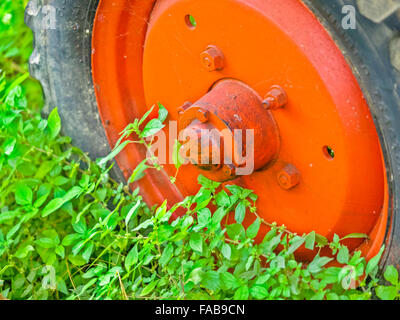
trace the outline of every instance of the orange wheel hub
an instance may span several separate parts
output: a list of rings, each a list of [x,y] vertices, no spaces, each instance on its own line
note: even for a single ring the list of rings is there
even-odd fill
[[[178,112],[178,131],[181,132],[186,130],[190,132],[196,132],[195,142],[200,140],[194,148],[200,151],[191,161],[203,175],[213,180],[222,182],[231,180],[241,175],[248,175],[259,169],[264,169],[278,158],[280,139],[277,125],[273,118],[272,113],[264,108],[262,99],[254,90],[237,80],[226,79],[219,82],[203,97],[192,105],[186,103]],[[201,141],[208,143],[208,139],[205,139],[205,130],[209,130],[211,137],[211,146],[207,148],[202,145]],[[205,159],[200,150],[206,150],[214,154]]]
[[[151,171],[138,183],[147,202],[152,206],[168,198],[170,205],[198,191],[197,176],[201,173],[214,180],[228,181],[253,190],[259,195],[258,214],[267,221],[285,225],[291,230],[300,234],[314,230],[330,239],[335,232],[341,236],[356,232],[370,234],[372,241],[350,240],[347,244],[353,249],[360,246],[368,256],[376,253],[382,243],[386,227],[387,213],[387,192],[380,143],[369,109],[359,85],[343,55],[332,39],[309,9],[298,0],[160,0],[156,1],[102,0],[99,5],[93,36],[93,76],[100,113],[111,145],[115,145],[119,134],[135,117],[141,117],[154,103],[161,102],[169,111],[168,121],[178,121],[179,130],[212,128],[218,130],[254,130],[254,173],[242,176],[235,174],[240,165],[233,160],[233,167],[224,163],[199,166],[195,160],[201,158],[201,152],[188,160],[192,163],[181,168],[174,186],[167,177],[176,174],[173,163],[165,165],[163,173]],[[145,150],[130,145],[116,160],[127,177],[144,158]],[[170,143],[177,139],[168,125],[164,130]],[[250,214],[245,223],[250,224],[254,219]],[[267,230],[262,230],[258,237],[260,241]]]

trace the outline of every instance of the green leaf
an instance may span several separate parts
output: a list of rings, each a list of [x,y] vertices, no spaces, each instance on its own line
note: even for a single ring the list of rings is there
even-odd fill
[[[10,137],[3,143],[2,147],[4,154],[6,154],[8,156],[12,153],[16,144],[16,139],[14,137]]]
[[[203,187],[207,189],[214,190],[220,186],[221,184],[221,183],[213,181],[207,178],[202,175],[199,175],[198,178],[198,183],[203,186]]]
[[[307,270],[311,273],[320,273],[318,272],[322,271],[322,267],[326,265],[328,263],[333,260],[333,258],[325,257],[320,257],[318,254],[314,259],[308,266]]]
[[[93,242],[89,242],[85,247],[85,248],[82,253],[82,258],[85,259],[86,262],[88,262],[93,252],[94,248],[94,244]]]
[[[350,234],[340,239],[341,241],[347,239],[367,239],[370,237],[366,234],[360,233],[353,233],[351,234]]]
[[[271,268],[278,269],[284,269],[286,265],[285,258],[282,256],[277,256],[273,259],[272,259],[270,264],[271,266]]]
[[[60,208],[66,203],[74,198],[78,196],[83,192],[82,188],[75,186],[69,191],[61,198],[57,198],[50,201],[43,210],[42,215],[42,217],[46,217]]]
[[[166,126],[158,119],[153,119],[151,120],[150,120],[142,131],[141,133],[141,137],[144,138],[149,137],[156,134],[158,132]]]
[[[158,113],[159,114],[158,118],[161,123],[163,123],[166,119],[168,115],[168,112],[166,108],[160,103],[158,103],[159,110]]]
[[[181,167],[185,160],[181,157],[180,150],[182,146],[182,144],[176,139],[174,144],[173,151],[173,162],[176,168],[177,169],[179,169]]]
[[[16,188],[15,195],[15,199],[18,205],[31,205],[33,198],[33,193],[31,189],[26,185],[18,184]]]
[[[217,291],[220,287],[220,282],[219,273],[215,271],[208,271],[203,274],[202,282],[203,286],[209,290],[213,291]]]
[[[128,225],[132,217],[136,216],[136,215],[141,204],[140,200],[139,202],[138,200],[137,202],[129,211],[125,219],[125,224],[128,228]]]
[[[234,240],[238,238],[240,238],[245,235],[245,230],[242,224],[234,224],[227,226],[227,233],[230,239]]]
[[[339,263],[344,264],[348,264],[349,260],[349,251],[347,247],[345,246],[341,246],[337,255],[337,259]]]
[[[0,223],[4,222],[5,221],[11,220],[21,215],[21,214],[20,210],[17,210],[13,211],[8,211],[0,213]]]
[[[322,247],[326,246],[329,242],[327,238],[319,234],[315,234],[316,243],[320,246]]]
[[[169,262],[173,255],[173,251],[174,249],[172,244],[168,244],[166,248],[164,250],[161,256],[159,261],[161,266],[164,267]]]
[[[204,227],[208,227],[208,226],[211,221],[211,211],[207,208],[202,208],[202,209],[198,211],[198,222],[199,226]]]
[[[8,87],[2,99],[3,101],[7,96],[7,98],[12,95],[12,92],[16,90],[20,92],[16,95],[20,96],[21,94],[21,86],[20,86],[25,80],[29,78],[30,74],[28,73],[24,73],[15,79]]]
[[[214,213],[212,216],[212,222],[215,224],[220,224],[223,218],[227,215],[227,211],[226,210],[222,208],[218,208]]]
[[[229,207],[230,205],[230,200],[229,196],[226,192],[225,190],[220,191],[222,192],[217,193],[217,195],[215,197],[216,202],[219,207]]]
[[[36,244],[44,248],[52,248],[57,246],[57,244],[53,239],[47,238],[41,238],[37,240],[36,239]]]
[[[366,277],[371,274],[371,275],[375,275],[378,269],[378,265],[385,248],[383,245],[380,251],[375,257],[371,258],[366,267],[365,275]]]
[[[61,245],[60,245],[58,246],[57,247],[55,251],[55,253],[61,257],[63,260],[65,256],[65,248]]]
[[[47,204],[42,213],[42,217],[45,217],[49,215],[57,210],[63,206],[65,202],[62,198],[57,198],[52,200]]]
[[[73,224],[72,225],[73,228],[75,232],[79,234],[83,234],[87,231],[87,227],[85,222],[84,220],[80,220],[80,221]]]
[[[57,163],[55,160],[50,160],[52,161],[46,161],[42,162],[40,166],[35,175],[35,178],[38,179],[42,179],[48,175],[48,174],[53,168]]]
[[[129,184],[133,183],[139,180],[145,176],[145,170],[149,168],[149,167],[147,164],[147,159],[144,159],[140,164],[136,166],[136,167],[132,173],[128,181]]]
[[[49,196],[51,192],[51,185],[47,184],[43,184],[39,189],[37,193],[37,198],[35,202],[34,203],[34,207],[36,208],[40,208],[45,202]]]
[[[242,286],[235,292],[234,299],[235,300],[247,300],[249,296],[249,291],[247,286]]]
[[[221,251],[222,255],[227,259],[230,260],[231,256],[231,246],[229,244],[225,243],[222,246]]]
[[[154,104],[143,116],[139,122],[138,125],[140,126],[148,117],[152,112],[154,110],[155,106]]]
[[[60,133],[61,127],[61,121],[57,108],[54,108],[51,112],[48,118],[47,125],[49,132],[50,138],[52,139],[56,138],[59,133]]]
[[[30,252],[34,251],[35,250],[33,246],[28,244],[21,247],[16,251],[15,256],[20,259],[26,258]]]
[[[229,272],[226,271],[221,273],[220,276],[221,283],[224,289],[227,290],[238,288],[239,284],[237,280],[234,275]]]
[[[76,242],[80,240],[81,239],[81,235],[77,233],[72,233],[74,234],[70,234],[66,235],[62,242],[62,245],[68,247],[72,245]]]
[[[250,290],[250,295],[256,299],[261,300],[261,299],[265,299],[268,295],[269,294],[267,289],[265,287],[257,285],[254,285]]]
[[[310,232],[305,238],[305,248],[310,250],[314,250],[316,235],[314,231]]]
[[[66,184],[70,181],[69,179],[62,176],[59,176],[57,177],[52,181],[55,186],[62,186]]]
[[[133,231],[137,231],[143,229],[147,229],[149,227],[154,225],[154,223],[152,219],[148,219],[143,222],[138,226],[134,229],[133,230]]]
[[[396,287],[392,286],[378,286],[376,289],[376,293],[379,298],[383,300],[393,300],[397,297],[398,293],[398,291]]]
[[[20,222],[16,224],[8,231],[8,232],[6,236],[7,241],[8,240],[12,239],[12,238],[18,231],[21,227],[22,223]]]
[[[326,295],[326,299],[329,300],[337,301],[340,300],[339,296],[335,293],[329,293]]]
[[[305,240],[305,238],[299,236],[295,236],[290,242],[290,246],[287,251],[286,254],[289,255],[293,254],[296,251],[304,244]]]
[[[256,284],[261,285],[261,284],[265,284],[271,277],[271,275],[269,274],[265,274],[261,276],[256,280]]]
[[[261,224],[261,220],[258,218],[257,218],[252,225],[250,225],[247,229],[246,233],[248,238],[252,239],[256,237],[259,231]]]
[[[243,189],[243,188],[237,185],[227,185],[226,188],[234,195],[241,196]]]
[[[75,256],[77,256],[79,253],[85,246],[87,242],[86,240],[82,240],[80,241],[76,244],[74,246],[72,249],[72,254]],[[82,257],[87,263],[87,260],[82,256]]]
[[[142,296],[146,296],[152,292],[155,288],[158,282],[159,281],[154,281],[152,282],[143,289],[140,295]]]
[[[133,265],[137,263],[138,259],[138,252],[137,245],[135,245],[129,252],[125,259],[125,267],[129,272]]]
[[[116,157],[127,145],[133,143],[132,141],[128,140],[127,140],[122,143],[118,145],[114,148],[110,154],[103,158],[97,159],[96,163],[97,161],[98,166],[103,167],[110,161]]]
[[[235,212],[235,219],[237,223],[242,223],[245,217],[246,211],[246,206],[244,201],[240,201],[236,207]]]
[[[190,274],[189,279],[191,282],[192,280],[194,284],[197,285],[202,281],[204,272],[201,267],[194,269]]]
[[[203,239],[200,234],[196,233],[192,233],[190,237],[190,241],[189,242],[191,249],[197,252],[202,253],[203,249]]]
[[[399,284],[399,275],[397,269],[393,266],[391,265],[387,267],[384,273],[384,278],[393,285],[396,286]]]

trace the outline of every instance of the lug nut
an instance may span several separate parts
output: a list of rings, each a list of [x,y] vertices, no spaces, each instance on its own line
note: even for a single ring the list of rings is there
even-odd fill
[[[225,65],[225,59],[223,54],[221,50],[214,46],[209,46],[205,51],[201,53],[201,60],[206,69],[211,72],[214,71],[218,71],[223,69]]]
[[[235,174],[235,167],[232,165],[224,165],[223,169],[223,173],[228,177],[233,177]]]
[[[209,119],[209,111],[203,110],[202,111],[201,109],[197,111],[196,116],[199,121],[203,123],[207,122]]]
[[[297,168],[293,165],[291,164],[287,164],[283,169],[278,172],[277,177],[279,185],[284,189],[287,190],[291,189],[298,185],[300,181],[300,173]]]
[[[277,85],[273,86],[272,86],[270,91],[266,94],[265,99],[263,102],[264,105],[267,110],[275,110],[283,107],[287,104],[288,100],[287,94],[283,88]]]

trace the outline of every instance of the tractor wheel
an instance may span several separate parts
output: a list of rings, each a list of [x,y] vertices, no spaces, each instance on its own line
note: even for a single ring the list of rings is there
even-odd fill
[[[383,244],[387,246],[381,263],[400,265],[400,221],[398,217],[400,194],[400,104],[399,96],[400,70],[400,18],[397,1],[334,0],[136,0],[31,0],[26,11],[26,22],[34,32],[35,46],[30,62],[31,72],[43,85],[48,108],[57,106],[63,122],[64,133],[72,137],[74,143],[95,158],[108,154],[124,128],[159,101],[169,112],[168,121],[178,120],[178,128],[251,129],[255,131],[254,172],[248,175],[239,175],[239,165],[201,166],[192,164],[181,168],[174,185],[168,178],[176,173],[173,163],[166,164],[162,173],[149,170],[146,176],[137,183],[148,205],[160,204],[165,198],[172,204],[197,191],[196,180],[200,173],[212,179],[254,190],[259,195],[258,210],[263,219],[283,224],[299,234],[313,230],[331,239],[334,234],[364,233],[369,235],[369,240],[351,239],[346,243],[352,250],[360,249],[368,259],[377,254]],[[133,145],[125,149],[117,158],[119,179],[127,178],[145,156],[145,150]],[[55,28],[43,24],[50,7],[55,8]],[[174,140],[170,124],[164,130],[167,140]],[[261,230],[258,239],[262,239],[265,230]]]

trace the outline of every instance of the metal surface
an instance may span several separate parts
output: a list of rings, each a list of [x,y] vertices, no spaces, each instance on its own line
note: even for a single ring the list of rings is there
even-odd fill
[[[400,37],[393,38],[390,44],[390,56],[392,65],[400,72]]]
[[[291,230],[300,234],[313,230],[329,238],[335,233],[342,235],[357,232],[369,234],[378,241],[349,240],[348,245],[353,249],[361,245],[366,254],[373,254],[380,245],[386,221],[387,207],[382,159],[379,141],[369,110],[359,86],[342,54],[328,34],[309,10],[298,0],[201,0],[184,0],[135,1],[121,0],[109,2],[102,0],[99,5],[93,39],[93,74],[98,103],[111,146],[117,141],[119,132],[136,117],[140,117],[153,104],[160,102],[170,111],[168,120],[191,119],[182,128],[190,126],[196,118],[199,125],[212,125],[218,129],[216,116],[221,110],[217,105],[200,108],[207,113],[187,115],[188,110],[197,108],[186,102],[202,101],[221,79],[237,79],[251,88],[258,97],[264,97],[274,85],[279,85],[287,95],[287,100],[278,95],[276,102],[270,95],[266,108],[260,108],[260,100],[247,109],[241,106],[237,109],[242,117],[237,126],[243,129],[265,121],[258,116],[272,114],[279,132],[279,139],[265,138],[271,130],[267,130],[255,140],[255,151],[262,159],[256,167],[265,169],[229,182],[254,190],[259,196],[258,204],[259,215],[267,221],[285,225]],[[195,183],[199,170],[195,165],[181,167],[175,186],[169,182],[168,176],[176,174],[173,164],[164,166],[165,173],[150,171],[139,183],[146,201],[151,205],[167,199],[171,205],[186,195],[195,193],[199,187]],[[116,160],[127,176],[144,157],[144,151],[130,145]],[[300,174],[289,175],[289,188],[283,188],[278,178],[281,171],[286,172],[288,164],[294,166]],[[206,48],[218,48],[224,59],[208,63],[213,55]],[[232,167],[222,167],[221,173],[232,176]],[[197,22],[195,26],[187,24],[187,15],[193,16]],[[272,141],[280,141],[279,152],[269,146]],[[228,114],[233,105],[230,101],[222,110]],[[334,153],[334,157],[327,157],[325,150],[328,146]],[[168,125],[164,131],[171,142],[176,138],[170,135]],[[245,221],[245,225],[251,224],[254,218],[250,213]],[[260,231],[257,240],[262,240],[266,227]],[[225,113],[220,119],[230,119]],[[227,101],[219,97],[213,101]]]
[[[201,173],[209,179],[222,182],[231,180],[239,175],[240,167],[251,167],[249,174],[266,167],[277,158],[280,144],[278,128],[271,112],[264,109],[261,97],[252,89],[240,81],[228,79],[218,82],[211,91],[179,115],[178,127],[179,131],[187,130],[200,133],[209,133],[216,132],[209,150],[215,152],[217,159],[213,162],[219,166],[211,164],[199,166],[202,157],[200,153],[191,162],[196,164]],[[255,141],[246,141],[246,133],[250,133]],[[195,141],[196,145],[201,146],[201,142]],[[207,126],[202,125],[207,122]],[[201,136],[196,140],[201,140]],[[212,155],[208,158],[212,159]]]

